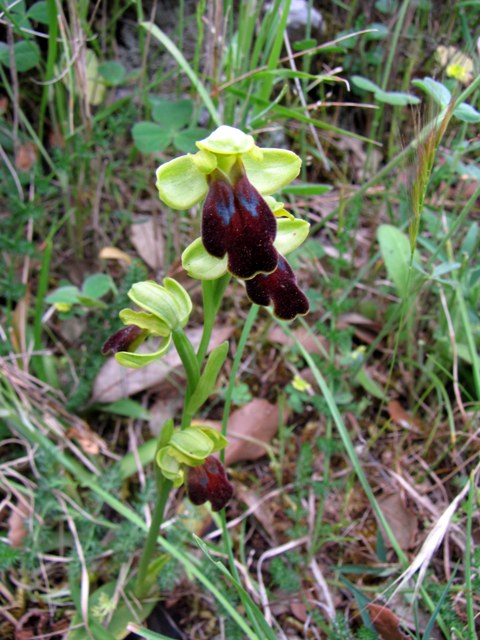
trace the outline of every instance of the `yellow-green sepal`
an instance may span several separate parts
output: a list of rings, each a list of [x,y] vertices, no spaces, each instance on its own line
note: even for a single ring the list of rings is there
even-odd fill
[[[167,324],[157,317],[149,313],[143,312],[136,312],[130,309],[124,309],[120,311],[119,316],[122,322],[126,325],[134,325],[142,329],[147,330],[150,334],[167,337],[171,333],[171,329],[167,325]]]
[[[172,338],[170,333],[169,335],[161,339],[159,348],[154,352],[144,353],[121,351],[115,354],[115,359],[119,364],[128,368],[136,369],[141,368],[157,360],[165,355],[169,349]]]
[[[157,179],[156,184],[159,193],[160,199],[173,209],[182,210],[188,209],[201,200],[206,196],[208,189],[208,184],[206,176],[207,171],[203,170],[204,166],[201,159],[194,159],[191,153],[172,160],[160,166],[157,170],[156,175]],[[202,167],[197,166],[197,162]]]

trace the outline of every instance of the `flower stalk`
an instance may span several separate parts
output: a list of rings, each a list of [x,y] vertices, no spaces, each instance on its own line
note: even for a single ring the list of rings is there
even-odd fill
[[[234,363],[230,388],[234,382],[243,349],[259,309],[258,305],[272,305],[274,314],[280,319],[291,320],[308,312],[309,304],[284,256],[298,247],[307,238],[309,225],[289,213],[270,195],[299,175],[301,161],[293,152],[281,149],[260,149],[252,137],[233,127],[221,126],[207,138],[197,142],[197,153],[180,157],[161,165],[157,171],[157,183],[160,199],[173,209],[186,209],[202,201],[202,235],[189,245],[182,255],[182,264],[189,275],[202,281],[203,307],[203,330],[200,343],[196,352],[185,331],[192,309],[192,302],[186,290],[175,280],[166,277],[161,285],[151,281],[135,283],[127,295],[140,310],[124,309],[119,313],[124,326],[106,341],[103,353],[113,352],[120,365],[133,368],[143,367],[164,356],[172,346],[176,349],[185,373],[186,382],[182,412],[176,427],[172,419],[165,423],[158,438],[155,459],[157,497],[150,527],[138,567],[135,590],[137,596],[142,599],[153,591],[160,564],[152,562],[170,491],[184,485],[191,502],[197,506],[209,501],[213,511],[220,511],[225,524],[224,508],[232,496],[233,488],[227,477],[223,464],[226,441],[226,417],[230,406],[226,402],[222,433],[193,419],[213,391],[228,351],[228,343],[219,344],[207,355],[214,325],[225,292],[232,276],[241,280],[252,305]]]

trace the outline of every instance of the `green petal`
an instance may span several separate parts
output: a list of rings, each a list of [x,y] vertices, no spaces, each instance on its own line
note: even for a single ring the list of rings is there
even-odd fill
[[[192,310],[192,302],[190,297],[186,290],[174,279],[166,277],[163,282],[165,288],[169,294],[170,294],[177,309],[179,322],[182,327],[185,326]]]
[[[206,175],[214,171],[217,167],[217,156],[209,151],[201,149],[196,153],[191,156],[192,161],[200,172]]]
[[[191,301],[185,289],[180,285],[171,279],[167,278],[163,281],[168,287],[160,285],[153,281],[147,281],[135,283],[131,288],[128,293],[129,298],[140,307],[156,316],[172,330],[184,326],[192,309],[191,305]]]
[[[156,458],[157,464],[166,478],[172,481],[177,488],[183,484],[184,480],[184,471],[180,463],[175,457],[171,455],[171,446],[165,446],[158,451]]]
[[[166,337],[171,333],[171,329],[162,321],[157,317],[149,313],[142,312],[138,312],[128,309],[124,309],[120,311],[119,316],[122,322],[126,325],[134,325],[140,328],[148,331],[152,334]]]
[[[157,179],[156,185],[159,193],[160,199],[173,209],[185,210],[191,207],[205,197],[208,191],[208,184],[205,175],[197,166],[191,154],[189,154],[170,161],[162,165],[156,171]]]
[[[203,425],[199,425],[195,427],[198,429],[209,438],[213,445],[212,453],[219,451],[227,446],[228,442],[226,438],[222,434],[222,433],[215,428]]]
[[[189,427],[180,431],[175,431],[170,441],[170,447],[172,448],[171,455],[173,455],[180,461],[185,464],[193,466],[203,463],[206,457],[211,454],[214,448],[214,441],[200,429]]]
[[[245,133],[238,129],[226,125],[222,125],[214,131],[206,138],[196,143],[197,147],[219,155],[242,154],[251,150],[255,145],[253,137]]]
[[[258,148],[256,148],[253,153],[249,153],[243,156],[242,160],[249,180],[262,195],[267,195],[272,193],[289,183],[293,179],[298,176],[301,166],[301,159],[294,153],[287,150],[270,148],[262,149],[262,157],[259,159]]]
[[[270,208],[276,217],[287,217],[294,220],[294,216],[284,208],[284,203],[277,200],[271,196],[264,196],[264,198]]]
[[[171,334],[169,336],[161,340],[159,349],[157,351],[149,353],[137,353],[122,351],[115,354],[115,360],[123,366],[135,369],[143,367],[157,360],[166,354],[170,346],[171,340]]]
[[[202,280],[214,280],[219,278],[227,272],[228,256],[226,255],[221,259],[215,257],[209,254],[205,249],[201,238],[198,238],[186,248],[182,254],[182,263],[183,267],[190,277]]]
[[[281,255],[285,255],[292,251],[302,244],[308,236],[310,225],[307,221],[294,218],[277,218],[277,234],[274,242],[274,246]]]

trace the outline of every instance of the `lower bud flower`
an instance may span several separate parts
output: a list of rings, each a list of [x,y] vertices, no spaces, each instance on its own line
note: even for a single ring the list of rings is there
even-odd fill
[[[216,512],[224,508],[233,495],[233,487],[227,478],[224,467],[216,457],[209,455],[203,464],[195,467],[187,467],[186,480],[187,493],[191,502],[196,505],[200,505],[209,500],[212,505],[212,510]]]

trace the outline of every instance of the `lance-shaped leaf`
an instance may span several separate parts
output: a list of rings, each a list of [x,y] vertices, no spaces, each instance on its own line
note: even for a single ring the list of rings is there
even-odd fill
[[[258,273],[270,273],[277,267],[277,253],[273,245],[276,233],[276,222],[273,213],[256,189],[251,184],[239,165],[239,175],[232,185],[226,176],[218,170],[212,174],[209,191],[203,207],[202,226],[202,240],[207,251],[218,259],[228,255],[228,269],[233,275],[245,279],[251,278]]]
[[[273,303],[274,313],[279,319],[286,320],[291,320],[300,315],[305,315],[309,309],[309,304],[307,298],[300,289],[297,284],[295,276],[290,266],[283,256],[279,256],[278,266],[275,272],[267,275],[261,274],[246,282],[246,288],[247,294],[251,301],[260,305],[266,306]]]
[[[208,358],[197,386],[187,406],[187,412],[191,415],[195,414],[202,406],[211,394],[215,386],[219,372],[225,361],[228,350],[228,342],[226,341],[212,350]]]

